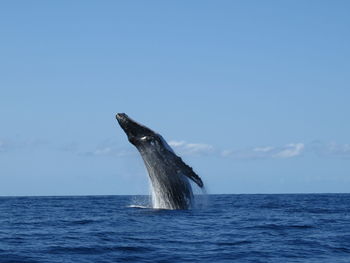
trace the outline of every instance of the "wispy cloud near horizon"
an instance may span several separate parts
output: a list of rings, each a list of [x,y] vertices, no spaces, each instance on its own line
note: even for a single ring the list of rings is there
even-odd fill
[[[312,153],[322,157],[350,158],[350,143],[345,143],[341,144],[333,141],[329,142],[315,141],[308,143],[299,142],[286,144],[282,146],[277,146],[269,145],[246,148],[235,148],[222,149],[206,143],[197,143],[187,142],[183,140],[170,140],[168,143],[178,155],[198,157],[207,156],[215,156],[219,157],[246,160],[269,159],[286,159],[295,158],[303,155]],[[113,140],[105,140],[93,147],[84,150],[82,146],[74,142],[64,144],[60,147],[53,147],[50,143],[39,140],[20,140],[0,139],[0,153],[4,154],[9,151],[27,149],[36,149],[40,147],[49,147],[58,150],[68,152],[82,156],[104,156],[125,157],[134,156],[138,153],[132,146],[128,147],[122,146],[117,142]]]
[[[208,144],[200,143],[188,143],[184,141],[175,141],[173,140],[168,142],[169,145],[174,148],[175,151],[180,154],[187,155],[195,155],[193,156],[207,155],[211,154],[215,152],[215,150],[214,146]]]
[[[236,159],[248,159],[252,160],[257,159],[272,159],[270,158],[279,159],[283,159],[296,157],[302,154],[304,150],[305,146],[303,143],[291,143],[284,146],[270,146],[256,147],[244,149],[226,150],[221,151],[221,157],[228,157]]]
[[[97,148],[91,151],[80,152],[79,155],[88,156],[109,156],[122,157],[126,157],[135,155],[135,151],[122,149],[118,148],[110,147],[97,147]]]
[[[309,144],[309,150],[321,156],[332,156],[340,158],[350,158],[350,144],[346,143],[342,144],[332,141],[327,143],[324,143],[320,141],[314,141]]]
[[[115,140],[111,139],[108,139],[101,142],[92,149],[86,150],[80,150],[77,154],[83,156],[98,156],[102,157],[105,156],[122,157],[126,157],[130,156],[135,155],[136,152],[132,147],[124,148],[118,144]]]
[[[245,149],[230,149],[222,150],[217,148],[212,145],[203,143],[188,143],[184,141],[169,141],[169,145],[174,148],[177,153],[185,155],[199,156],[208,155],[218,155],[222,157],[229,157],[239,159],[263,159],[270,158],[283,159],[296,157],[300,155],[304,152],[305,147],[305,143],[290,143],[284,146],[271,146],[257,147]]]
[[[272,156],[272,157],[279,158],[290,158],[298,156],[302,154],[304,150],[305,146],[303,143],[290,143],[292,144],[288,144],[280,149],[279,150],[277,153]]]

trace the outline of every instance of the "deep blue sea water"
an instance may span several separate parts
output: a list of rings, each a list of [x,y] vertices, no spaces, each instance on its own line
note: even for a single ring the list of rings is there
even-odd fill
[[[156,210],[136,206],[147,203],[148,198],[141,196],[99,196],[77,197],[0,197],[0,262],[177,262],[346,262],[350,262],[350,194],[308,194],[306,195],[208,195],[198,208],[186,211]]]

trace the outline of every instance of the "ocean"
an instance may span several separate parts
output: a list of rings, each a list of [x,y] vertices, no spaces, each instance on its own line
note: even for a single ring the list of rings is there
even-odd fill
[[[53,263],[64,262],[175,262],[274,262],[278,263],[285,262],[350,262],[350,194],[320,194],[266,195],[210,195],[197,197],[197,206],[191,210],[157,210],[148,208],[149,198],[145,196],[23,197],[0,197],[0,263],[43,262]]]

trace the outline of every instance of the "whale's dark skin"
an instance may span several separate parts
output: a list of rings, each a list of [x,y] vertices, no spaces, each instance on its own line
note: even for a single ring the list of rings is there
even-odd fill
[[[130,143],[131,143],[137,148],[141,155],[148,171],[155,194],[157,200],[155,200],[157,208],[174,209],[187,209],[191,207],[193,198],[191,185],[188,180],[188,178],[194,181],[199,187],[203,187],[203,183],[200,177],[195,173],[191,167],[184,163],[182,159],[176,155],[170,147],[160,135],[145,126],[140,124],[133,120],[124,113],[118,113],[116,117],[120,125],[126,134]]]

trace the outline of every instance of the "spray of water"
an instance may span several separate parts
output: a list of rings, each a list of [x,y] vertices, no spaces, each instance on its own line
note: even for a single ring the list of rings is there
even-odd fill
[[[174,209],[170,196],[161,184],[157,181],[152,184],[150,180],[149,188],[150,186],[151,200],[153,209]],[[195,209],[199,209],[207,206],[208,200],[206,191],[205,187],[201,188],[191,182],[190,184],[187,179],[188,178],[183,178],[193,192],[192,196],[186,200],[189,208]]]
[[[169,209],[171,208],[169,202],[169,201],[166,196],[166,195],[162,189],[159,184],[152,185],[151,181],[150,184],[150,190],[151,194],[152,208],[157,209]]]
[[[192,183],[191,183],[193,191],[193,196],[194,196],[192,204],[192,208],[195,209],[202,209],[207,207],[209,199],[208,198],[207,190],[204,186],[201,188],[200,188],[196,185]]]

